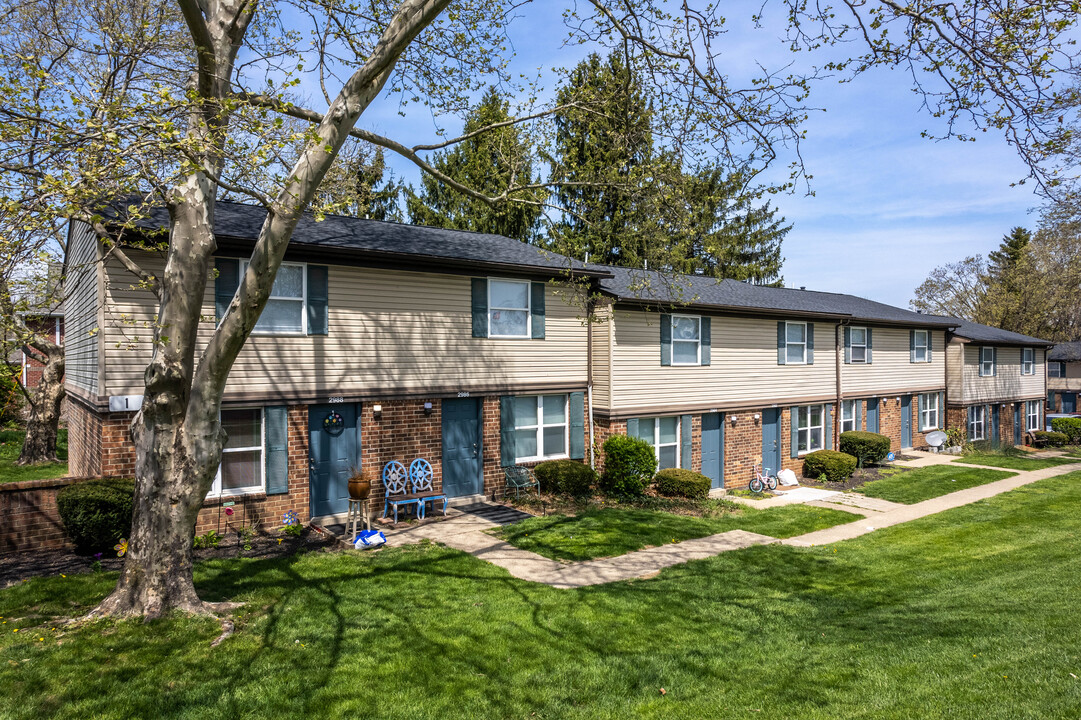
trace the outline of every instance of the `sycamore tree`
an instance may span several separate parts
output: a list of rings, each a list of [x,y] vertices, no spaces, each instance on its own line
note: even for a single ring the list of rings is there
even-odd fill
[[[5,10],[0,39],[21,49],[5,52],[0,91],[0,169],[31,184],[36,190],[14,198],[46,216],[83,220],[157,302],[153,356],[145,371],[144,401],[130,428],[136,451],[135,507],[129,553],[115,589],[92,614],[154,617],[174,609],[213,614],[226,608],[200,600],[192,582],[192,535],[196,516],[218,468],[225,436],[218,418],[223,391],[234,362],[261,314],[293,232],[350,137],[396,153],[453,190],[495,208],[507,203],[536,205],[537,183],[514,180],[494,193],[450,177],[429,161],[429,153],[468,138],[441,135],[431,143],[368,130],[364,117],[374,102],[397,102],[404,112],[429,112],[443,129],[466,117],[484,86],[523,83],[511,70],[508,31],[522,0],[370,0],[362,3],[321,0],[109,0],[81,5],[67,0],[27,0]],[[852,74],[877,66],[899,67],[898,82],[912,81],[945,135],[967,137],[988,127],[1004,134],[1040,178],[1048,113],[1060,102],[1059,77],[1073,73],[1075,49],[1068,41],[1078,17],[1072,2],[1013,3],[973,0],[952,4],[863,0],[833,7],[781,0],[775,14],[788,20],[792,50],[818,53],[825,44],[851,51],[842,63],[833,54],[823,71]],[[650,113],[644,119],[666,162],[694,168],[715,159],[752,177],[780,155],[797,157],[813,70],[800,75],[794,67],[764,68],[748,78],[727,76],[722,8],[713,4],[641,0],[566,2],[547,0],[535,9],[562,19],[568,30],[551,44],[554,54],[566,43],[583,43],[638,69]],[[226,193],[262,205],[266,214],[235,295],[207,342],[198,340],[204,291],[213,274],[215,202]],[[137,219],[152,205],[167,209],[164,270],[158,277],[142,271],[124,251]],[[548,120],[568,99],[546,102],[540,94],[515,122]],[[604,181],[630,191],[650,179],[649,167]],[[559,188],[575,181],[555,176],[541,185]],[[128,28],[101,41],[103,25]],[[587,112],[593,99],[588,91],[577,103]]]

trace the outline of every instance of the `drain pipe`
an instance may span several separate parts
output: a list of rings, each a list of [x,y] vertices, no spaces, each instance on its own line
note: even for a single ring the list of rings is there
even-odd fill
[[[590,298],[587,302],[587,398],[589,433],[589,455],[591,468],[595,471],[594,430],[593,399],[593,369],[592,356],[594,299]]]
[[[843,342],[843,327],[848,324],[849,320],[840,320],[836,326],[835,331],[835,366],[836,388],[836,401],[837,415],[834,420],[832,429],[834,450],[839,449],[839,439],[840,431],[843,420],[842,366]]]

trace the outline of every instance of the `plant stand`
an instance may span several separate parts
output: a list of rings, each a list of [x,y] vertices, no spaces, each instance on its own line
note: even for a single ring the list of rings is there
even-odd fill
[[[370,498],[360,499],[354,499],[350,498],[348,502],[348,514],[346,524],[346,528],[348,532],[347,537],[351,540],[356,537],[358,526],[363,517],[364,530],[371,530],[370,519]]]

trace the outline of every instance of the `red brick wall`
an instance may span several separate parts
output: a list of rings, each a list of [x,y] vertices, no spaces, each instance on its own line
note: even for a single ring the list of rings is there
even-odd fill
[[[70,546],[56,507],[56,493],[60,488],[81,481],[75,477],[60,479],[29,481],[10,483],[0,483],[0,517],[4,518],[0,526],[0,554],[35,549],[49,549]]]
[[[102,416],[76,401],[71,401],[68,410],[69,473],[76,476],[99,476],[101,472],[101,456]]]

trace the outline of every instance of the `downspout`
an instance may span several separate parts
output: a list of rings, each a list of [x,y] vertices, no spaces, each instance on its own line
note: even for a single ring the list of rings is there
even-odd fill
[[[594,299],[590,298],[587,303],[587,398],[589,433],[589,447],[590,467],[595,470],[594,433],[593,398],[592,394],[593,386],[593,369],[592,356]]]
[[[842,337],[843,327],[849,321],[843,320],[838,322],[835,329],[835,367],[836,389],[836,401],[837,415],[833,423],[833,449],[839,449],[839,440],[840,430],[843,420],[842,366],[843,341]]]

